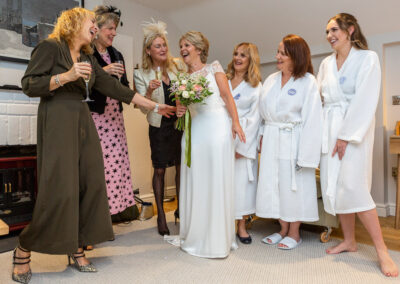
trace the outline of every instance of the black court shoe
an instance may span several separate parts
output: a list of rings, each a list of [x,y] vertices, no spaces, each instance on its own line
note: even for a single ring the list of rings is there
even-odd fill
[[[250,244],[252,243],[252,239],[250,235],[247,237],[241,237],[237,232],[237,236],[240,242],[244,244]]]

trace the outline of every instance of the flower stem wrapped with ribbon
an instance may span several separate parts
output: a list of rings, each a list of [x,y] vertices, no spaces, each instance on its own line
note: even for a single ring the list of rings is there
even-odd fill
[[[187,107],[192,104],[199,103],[204,103],[205,98],[213,94],[209,89],[208,86],[209,83],[205,77],[196,75],[192,76],[187,73],[178,73],[177,80],[172,80],[170,89],[171,91],[172,100],[179,100],[180,104]],[[176,128],[179,130],[185,130],[185,162],[188,167],[192,166],[191,165],[191,115],[189,109],[187,109],[185,115],[179,118],[178,117]]]

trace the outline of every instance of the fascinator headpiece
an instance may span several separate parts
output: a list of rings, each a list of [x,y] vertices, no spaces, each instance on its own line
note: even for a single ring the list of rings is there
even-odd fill
[[[167,29],[167,24],[161,21],[157,21],[157,23],[152,17],[151,21],[152,20],[151,22],[145,22],[142,24],[143,28],[144,38],[145,36],[145,41],[147,44],[148,39],[152,37],[154,35],[162,35],[166,36],[167,34],[166,27]]]

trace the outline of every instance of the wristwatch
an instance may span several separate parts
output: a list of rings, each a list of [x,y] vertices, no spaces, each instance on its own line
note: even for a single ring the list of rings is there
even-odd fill
[[[153,112],[158,113],[159,109],[159,104],[156,104],[153,110]]]

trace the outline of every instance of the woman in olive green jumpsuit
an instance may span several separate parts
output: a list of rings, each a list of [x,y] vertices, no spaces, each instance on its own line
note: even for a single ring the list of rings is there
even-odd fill
[[[68,254],[73,260],[78,271],[91,272],[97,271],[94,267],[84,256],[82,247],[87,244],[94,244],[113,239],[113,233],[106,192],[102,152],[97,132],[86,102],[81,102],[85,97],[85,84],[83,78],[90,74],[89,89],[101,90],[101,93],[129,104],[134,103],[167,116],[173,111],[171,107],[153,102],[139,95],[135,96],[134,92],[106,73],[91,54],[92,50],[90,44],[97,31],[93,12],[82,8],[76,8],[63,12],[59,18],[53,32],[48,39],[39,43],[32,53],[31,59],[22,81],[23,92],[30,97],[40,97],[37,126],[38,194],[31,224],[22,231],[19,238],[20,246],[14,250],[14,267],[12,275],[13,280],[24,283],[29,282],[31,275],[29,264],[31,251],[52,254]]]

